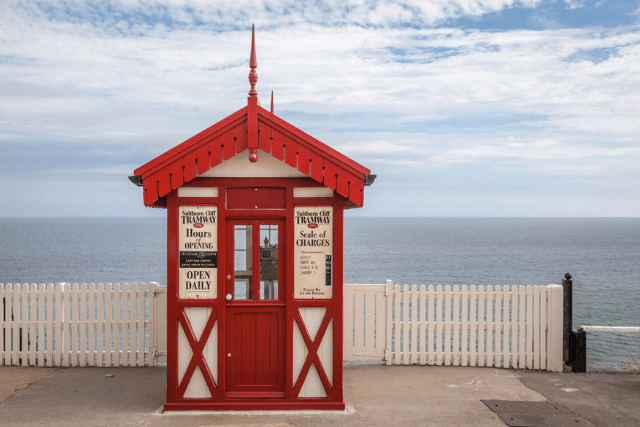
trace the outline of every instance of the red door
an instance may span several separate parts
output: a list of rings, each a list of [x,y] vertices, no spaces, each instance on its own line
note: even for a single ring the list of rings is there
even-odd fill
[[[226,326],[226,397],[231,398],[285,398],[285,250],[284,246],[285,240],[284,219],[229,219],[227,223],[227,254],[225,270]]]

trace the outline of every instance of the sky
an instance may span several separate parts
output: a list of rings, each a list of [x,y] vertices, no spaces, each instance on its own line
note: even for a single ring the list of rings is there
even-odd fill
[[[348,212],[354,216],[521,217],[640,217],[640,1],[516,0],[354,0],[325,2],[222,0],[127,0],[107,2],[3,0],[0,4],[0,217],[117,217],[166,215],[166,211],[143,207],[142,190],[128,181],[134,169],[247,105],[251,25],[255,22],[259,96],[266,107],[274,90],[275,114],[372,170],[378,176],[373,186],[365,188],[365,208]]]

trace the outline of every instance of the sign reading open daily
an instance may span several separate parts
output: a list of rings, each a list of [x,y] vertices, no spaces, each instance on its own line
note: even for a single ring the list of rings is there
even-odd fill
[[[216,299],[217,293],[217,207],[207,206],[179,206],[179,299]]]
[[[300,299],[332,299],[332,273],[333,223],[333,207],[294,207],[294,297]]]

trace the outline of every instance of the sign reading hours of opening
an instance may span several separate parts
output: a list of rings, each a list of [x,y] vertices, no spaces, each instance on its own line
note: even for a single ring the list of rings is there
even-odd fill
[[[217,207],[209,206],[180,206],[179,211],[179,299],[215,299],[217,295],[217,239]]]
[[[333,295],[332,288],[333,226],[333,207],[325,206],[321,207],[294,207],[294,256],[295,260],[294,267],[294,297],[300,299],[331,299]]]

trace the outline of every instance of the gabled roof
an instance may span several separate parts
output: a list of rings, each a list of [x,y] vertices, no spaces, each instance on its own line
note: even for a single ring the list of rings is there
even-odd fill
[[[263,108],[259,105],[255,85],[257,81],[255,53],[255,42],[253,37],[250,66],[251,70],[249,78],[251,85],[247,106],[157,157],[134,171],[136,181],[143,186],[145,206],[167,208],[164,196],[210,169],[214,168],[235,155],[246,150],[250,151],[250,160],[256,162],[259,150],[280,160],[348,199],[350,207],[359,207],[363,205],[363,197],[365,182],[371,171]]]

